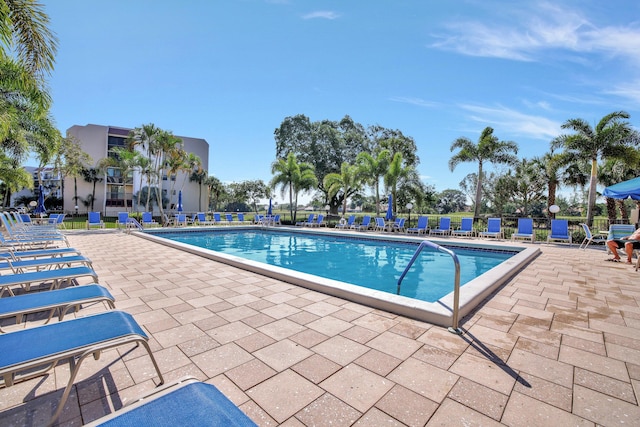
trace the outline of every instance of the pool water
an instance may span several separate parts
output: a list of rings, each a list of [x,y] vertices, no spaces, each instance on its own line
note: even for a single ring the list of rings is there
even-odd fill
[[[382,241],[371,239],[348,238],[340,236],[281,232],[266,230],[228,230],[220,231],[189,233],[163,233],[161,237],[184,243],[243,258],[381,291],[396,294],[398,279],[408,264],[418,246],[417,242]],[[426,247],[403,280],[400,295],[428,302],[434,302],[453,291],[454,286],[454,265],[451,256]],[[461,286],[479,276],[513,256],[517,252],[509,251],[493,251],[453,248],[460,262],[460,282]]]

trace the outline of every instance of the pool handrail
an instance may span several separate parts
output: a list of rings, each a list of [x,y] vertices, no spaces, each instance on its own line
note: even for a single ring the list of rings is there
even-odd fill
[[[459,321],[458,317],[459,305],[460,279],[460,264],[457,255],[451,250],[443,247],[437,244],[427,240],[423,240],[419,245],[411,259],[398,280],[397,289],[397,294],[400,295],[401,285],[402,281],[417,258],[425,247],[429,247],[436,250],[450,255],[454,262],[455,271],[454,290],[453,312],[452,319],[452,326],[448,328],[449,332],[459,335],[461,335],[462,331],[458,325]]]

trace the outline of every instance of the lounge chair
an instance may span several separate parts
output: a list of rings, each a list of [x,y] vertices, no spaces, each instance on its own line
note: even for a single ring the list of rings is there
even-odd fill
[[[135,227],[134,223],[132,222],[128,212],[119,212],[118,214],[118,218],[116,222],[116,224],[117,228],[121,229],[122,228],[127,229]]]
[[[33,250],[11,250],[8,248],[2,252],[0,252],[0,258],[18,260],[35,259],[43,257],[46,258],[50,258],[67,256],[80,255],[80,251],[74,248],[68,247],[62,248],[37,249]]]
[[[131,344],[143,344],[155,368],[161,384],[165,382],[148,344],[148,337],[130,314],[116,310],[20,330],[0,335],[0,348],[7,349],[0,353],[0,375],[4,380],[4,387],[10,387],[17,382],[44,374],[52,369],[61,361],[71,360],[71,368],[68,381],[56,410],[50,422],[53,423],[59,416],[70,393],[83,362],[89,356],[97,357],[104,350]]]
[[[59,257],[43,257],[32,259],[16,260],[11,258],[7,258],[3,261],[0,260],[0,270],[10,269],[14,273],[22,273],[34,269],[40,271],[57,268],[70,267],[74,265],[83,265],[91,268],[92,266],[91,260],[81,255],[69,255],[71,256]]]
[[[473,218],[467,217],[461,219],[461,224],[460,229],[452,230],[451,235],[454,236],[461,236],[472,237],[475,235],[475,231],[473,228]]]
[[[427,233],[428,225],[428,216],[419,216],[418,219],[416,227],[412,227],[407,229],[407,233],[425,234]]]
[[[351,228],[355,228],[358,231],[367,231],[371,226],[371,217],[367,215],[366,214],[363,218],[362,222],[358,225],[359,224],[353,224],[355,225]]]
[[[66,224],[65,226],[64,220],[66,216],[66,214],[62,213],[64,214],[59,214],[56,220],[55,227],[59,229],[59,228],[63,228],[66,229]]]
[[[405,223],[406,219],[404,218],[399,218],[394,222],[390,228],[392,232],[405,232]]]
[[[174,225],[177,226],[182,226],[186,227],[188,225],[187,216],[186,214],[176,214],[174,218]]]
[[[597,235],[599,236],[594,236],[591,231],[587,224],[583,223],[580,223],[585,233],[585,237],[579,247],[579,248],[583,250],[587,248],[589,244],[594,243],[605,243],[607,239],[603,236]]]
[[[214,225],[213,221],[210,221],[206,219],[206,213],[204,212],[198,212],[193,215],[193,219],[191,223],[203,226],[210,225]]]
[[[22,250],[39,248],[40,249],[55,247],[60,244],[63,244],[69,247],[69,243],[66,236],[58,234],[44,235],[24,236],[12,238],[5,238],[0,232],[0,246],[13,250]]]
[[[105,287],[96,284],[89,284],[85,285],[70,287],[62,289],[24,294],[11,297],[0,298],[0,319],[4,319],[16,317],[16,324],[21,323],[23,316],[33,313],[49,311],[49,315],[45,322],[48,323],[56,312],[58,313],[58,320],[61,321],[69,310],[76,309],[85,304],[102,303],[109,309],[115,309],[114,298]],[[0,327],[0,333],[4,332]]]
[[[489,237],[499,239],[503,239],[504,235],[501,226],[501,218],[489,218],[487,223],[487,227],[485,231],[478,233],[478,236],[482,238],[487,238]]]
[[[227,214],[225,214],[226,224],[229,225],[233,225],[234,221],[233,219],[233,215],[229,213]]]
[[[256,424],[213,385],[201,382],[193,378],[184,378],[173,383],[156,389],[146,396],[120,410],[87,424],[86,427],[93,427],[102,426],[117,427],[151,425],[155,427],[198,426],[256,427]]]
[[[55,236],[58,237],[62,236],[59,230],[55,229],[55,227],[43,226],[26,226],[18,224],[11,217],[8,213],[2,212],[0,214],[0,220],[2,223],[9,238],[14,239],[34,238]]]
[[[238,213],[237,215],[238,221],[240,224],[244,224],[246,221],[244,215],[244,213]]]
[[[305,226],[312,227],[320,227],[326,225],[323,223],[324,217],[324,215],[322,214],[318,214],[316,220],[317,221],[313,221],[310,223],[305,224]]]
[[[429,235],[437,234],[442,235],[449,235],[451,232],[451,221],[450,217],[440,217],[438,228],[432,229],[429,230]]]
[[[355,215],[350,215],[348,219],[346,221],[343,219],[335,225],[335,228],[342,229],[346,229],[351,228],[355,221]]]
[[[281,216],[280,214],[276,214],[275,216],[274,214],[272,221],[273,225],[282,225],[281,220]]]
[[[386,231],[387,227],[386,222],[385,224],[385,219],[381,217],[377,217],[373,220],[375,221],[374,227],[374,231],[378,231],[383,232],[381,231]]]
[[[315,215],[313,214],[309,214],[307,221],[296,222],[295,226],[306,226],[313,223],[314,221]]]
[[[547,243],[550,243],[552,241],[563,241],[568,242],[571,247],[572,242],[572,238],[568,228],[568,220],[553,219],[551,222],[551,230],[547,238]]]
[[[85,266],[62,268],[52,270],[36,271],[31,271],[23,273],[0,275],[0,297],[6,291],[14,297],[13,287],[21,287],[25,292],[29,291],[33,283],[50,283],[49,290],[58,289],[63,283],[70,284],[78,284],[77,279],[88,276],[92,278],[94,282],[98,281],[97,273],[91,268]]]
[[[99,211],[97,212],[89,212],[88,214],[88,218],[86,222],[86,226],[88,230],[89,229],[93,227],[104,228],[105,228],[105,225],[102,219],[101,220],[101,215]]]
[[[161,225],[154,220],[151,212],[144,212],[143,211],[141,220],[142,220],[141,224],[143,228],[156,227],[157,227]]]
[[[511,239],[513,241],[521,239],[524,240],[530,240],[531,243],[534,243],[535,237],[533,230],[533,219],[529,218],[518,218],[518,227],[515,233],[512,234]]]

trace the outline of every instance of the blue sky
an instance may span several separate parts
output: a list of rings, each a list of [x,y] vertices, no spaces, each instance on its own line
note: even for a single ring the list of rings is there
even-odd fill
[[[476,141],[483,128],[491,125],[497,138],[518,142],[521,158],[543,155],[567,118],[582,118],[594,124],[611,111],[625,110],[631,114],[631,123],[637,128],[640,118],[640,2],[631,0],[519,1],[354,0],[350,1],[258,0],[193,0],[181,2],[160,0],[43,0],[60,43],[55,69],[49,82],[54,101],[52,115],[63,134],[71,125],[95,124],[134,127],[150,123],[179,135],[204,138],[210,143],[209,173],[226,182],[271,178],[270,166],[275,158],[274,131],[288,115],[304,114],[312,120],[339,120],[346,115],[365,126],[377,124],[415,138],[421,162],[418,169],[424,181],[439,190],[456,188],[465,175],[476,170],[476,164],[461,164],[452,173],[448,168],[451,142],[462,135]]]

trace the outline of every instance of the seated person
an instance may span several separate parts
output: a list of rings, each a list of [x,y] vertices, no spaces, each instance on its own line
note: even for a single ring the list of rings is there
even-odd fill
[[[633,232],[633,234],[617,239],[608,240],[606,243],[609,248],[615,257],[607,260],[607,261],[616,262],[621,262],[621,260],[617,250],[620,248],[624,248],[627,255],[627,263],[632,264],[632,255],[634,249],[640,249],[640,228]]]

